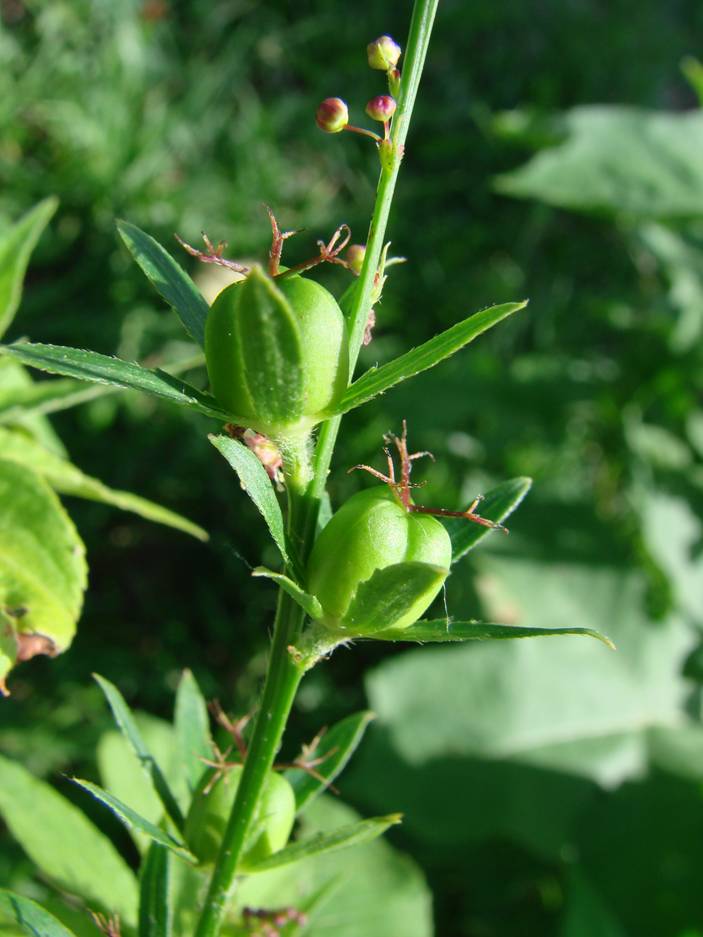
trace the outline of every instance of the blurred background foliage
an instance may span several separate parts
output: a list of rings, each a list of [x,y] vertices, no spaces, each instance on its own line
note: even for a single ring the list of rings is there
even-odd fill
[[[423,467],[424,503],[456,507],[503,477],[531,475],[534,489],[511,523],[511,538],[489,538],[451,577],[446,596],[452,615],[547,626],[580,625],[601,629],[619,644],[617,654],[576,639],[413,650],[365,645],[339,652],[304,683],[286,746],[289,750],[341,715],[369,705],[379,717],[340,786],[344,799],[362,810],[406,810],[406,823],[390,839],[419,862],[433,891],[436,934],[472,937],[695,937],[703,932],[703,732],[700,728],[703,606],[703,174],[700,161],[703,121],[698,108],[703,7],[693,1],[635,4],[632,0],[490,4],[443,0],[391,222],[392,250],[409,262],[392,270],[364,365],[383,361],[486,304],[530,297],[528,309],[459,356],[346,418],[329,486],[335,505],[368,481],[344,470],[359,461],[378,463],[382,435],[408,417],[413,446],[434,451],[438,463]],[[0,225],[51,193],[60,197],[59,211],[33,258],[23,304],[11,336],[92,348],[130,358],[184,351],[184,335],[117,241],[113,219],[123,216],[161,240],[193,271],[172,236],[226,238],[233,257],[263,256],[270,238],[263,203],[272,204],[283,227],[307,229],[286,246],[290,261],[308,257],[311,243],[345,221],[362,241],[373,198],[377,157],[361,139],[320,135],[312,119],[317,102],[330,94],[346,97],[356,123],[380,81],[365,65],[364,44],[384,31],[403,41],[412,4],[344,4],[242,0],[0,0]],[[110,722],[89,674],[97,670],[118,684],[133,706],[167,716],[179,672],[191,666],[207,695],[240,713],[251,707],[263,670],[275,592],[249,577],[249,565],[272,559],[260,519],[206,439],[209,422],[129,394],[105,397],[53,419],[72,457],[88,473],[171,506],[211,531],[209,546],[94,503],[70,506],[88,549],[91,583],[79,634],[70,652],[53,662],[35,661],[14,673],[12,698],[0,706],[0,748],[42,776],[95,773],[95,746]],[[7,837],[0,848],[0,882],[22,889],[30,864]],[[345,277],[330,269],[319,274],[337,292]]]

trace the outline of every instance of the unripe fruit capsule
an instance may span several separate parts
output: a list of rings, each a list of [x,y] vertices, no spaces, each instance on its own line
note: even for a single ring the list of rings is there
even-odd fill
[[[445,527],[431,515],[408,512],[390,488],[377,487],[353,495],[332,518],[317,539],[309,561],[307,587],[319,600],[324,611],[324,623],[334,630],[360,636],[392,628],[399,631],[416,621],[435,598],[448,574],[451,562],[451,542]],[[374,590],[370,579],[383,570],[388,571],[388,579],[376,580],[379,589]],[[398,601],[389,593],[398,590]]]
[[[241,423],[282,443],[288,438],[308,432],[336,402],[348,385],[348,341],[344,317],[334,297],[315,281],[297,275],[276,281],[257,267],[244,280],[223,290],[212,305],[206,322],[205,345],[207,368],[213,394],[220,404]]]
[[[186,820],[185,835],[187,846],[203,865],[210,865],[216,860],[222,839],[241,778],[243,767],[237,765],[226,769],[213,781],[216,768],[206,773],[196,791]],[[243,852],[238,868],[245,873],[259,862],[283,848],[287,843],[294,823],[296,808],[294,791],[289,783],[281,774],[271,771],[265,781],[256,814],[251,825],[250,837]]]

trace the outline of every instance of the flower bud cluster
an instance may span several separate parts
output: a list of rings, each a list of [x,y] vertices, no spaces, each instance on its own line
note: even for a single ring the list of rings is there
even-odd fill
[[[377,95],[366,104],[365,112],[370,118],[383,124],[384,131],[383,136],[369,130],[353,126],[349,122],[348,106],[341,98],[331,97],[322,101],[316,112],[316,123],[323,132],[334,133],[346,130],[371,137],[380,149],[383,164],[388,163],[384,159],[383,144],[390,141],[390,122],[396,110],[395,96],[399,93],[401,76],[397,66],[402,49],[390,36],[383,35],[367,45],[367,62],[372,69],[386,72],[390,94]]]

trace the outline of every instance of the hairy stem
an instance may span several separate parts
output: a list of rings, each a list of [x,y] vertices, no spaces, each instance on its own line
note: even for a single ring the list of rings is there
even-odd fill
[[[223,922],[235,880],[237,867],[267,774],[271,770],[304,669],[290,656],[289,647],[295,643],[303,624],[303,614],[287,593],[279,591],[270,658],[261,702],[238,789],[196,932],[196,937],[217,937]],[[368,316],[375,274],[379,263],[402,155],[439,0],[415,0],[397,109],[393,121],[391,158],[383,160],[366,248],[365,258],[348,315],[350,342],[350,375],[356,365]],[[335,418],[323,424],[313,460],[311,480],[307,451],[303,445],[285,455],[284,467],[289,497],[288,530],[304,564],[313,545],[320,501],[325,491],[328,472],[341,418]]]

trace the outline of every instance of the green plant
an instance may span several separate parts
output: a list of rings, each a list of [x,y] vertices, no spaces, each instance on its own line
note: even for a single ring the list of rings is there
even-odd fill
[[[274,763],[295,694],[303,675],[331,650],[329,631],[344,629],[331,643],[358,633],[379,640],[439,642],[594,632],[584,628],[545,629],[419,618],[445,580],[451,562],[466,554],[519,504],[530,483],[517,478],[490,491],[481,512],[422,509],[411,502],[407,449],[399,484],[389,471],[388,487],[352,498],[326,525],[321,517],[328,472],[341,417],[397,384],[446,358],[525,305],[520,302],[486,308],[396,359],[348,383],[386,277],[385,230],[437,3],[420,0],[415,7],[402,78],[393,60],[388,62],[389,90],[397,95],[397,105],[370,108],[383,124],[383,136],[363,130],[378,149],[382,169],[369,234],[358,278],[339,301],[348,336],[335,303],[308,280],[296,277],[300,266],[284,271],[275,262],[267,275],[247,269],[244,281],[228,288],[210,310],[195,286],[161,246],[134,226],[122,222],[119,231],[132,254],[198,344],[204,345],[213,393],[203,392],[167,373],[86,351],[19,341],[2,349],[10,359],[68,377],[145,391],[225,423],[229,432],[210,439],[236,471],[246,491],[263,515],[284,565],[284,572],[255,571],[278,582],[280,590],[267,676],[256,721],[246,740],[234,731],[243,759],[232,807],[204,900],[199,901],[199,887],[189,887],[191,920],[199,911],[198,937],[216,935],[224,924],[245,928],[247,906],[233,887],[239,872],[264,873],[373,839],[398,820],[394,814],[348,823],[276,849],[250,852]],[[186,791],[173,790],[116,688],[100,681],[123,733],[148,775],[162,808],[156,823],[126,800],[89,782],[80,782],[130,829],[151,841],[142,866],[138,916],[134,882],[121,871],[121,899],[71,879],[64,886],[112,911],[121,908],[126,927],[138,926],[144,935],[168,932],[175,899],[169,884],[171,855],[192,864],[185,819],[210,749],[203,703],[196,688],[186,680],[173,731],[183,740]],[[300,812],[332,781],[356,746],[366,720],[360,714],[352,724],[336,726],[296,768],[303,775],[293,787]],[[242,427],[270,433],[280,448],[281,468],[288,501],[285,521],[272,481]],[[320,556],[328,539],[348,565],[339,583],[330,581],[337,573]],[[38,911],[8,896],[8,906],[18,924]],[[366,523],[374,515],[370,541],[346,535],[350,525]],[[308,345],[319,316],[325,320],[326,347]],[[208,242],[202,260],[232,266]],[[339,259],[334,237],[315,260]],[[281,236],[275,224],[271,258],[279,257]],[[454,517],[447,532],[431,514]],[[320,896],[313,891],[305,896],[311,907]],[[337,335],[329,335],[328,321],[337,323]],[[321,423],[314,447],[311,429]],[[29,834],[17,823],[22,842]]]

